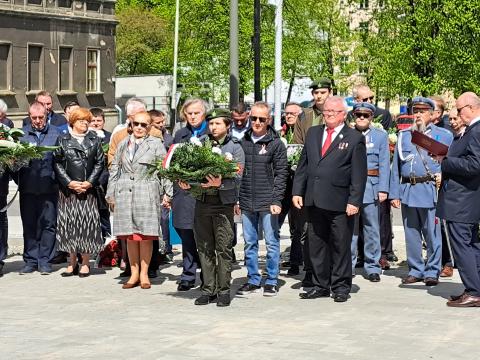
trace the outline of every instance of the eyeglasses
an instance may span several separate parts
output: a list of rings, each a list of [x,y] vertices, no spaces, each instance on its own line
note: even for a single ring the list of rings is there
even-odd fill
[[[460,115],[462,110],[467,107],[468,107],[472,106],[468,104],[462,107],[458,108],[457,109],[457,114]]]
[[[321,113],[325,116],[328,116],[335,115],[335,116],[345,111],[341,110],[325,110]]]
[[[250,116],[250,120],[251,122],[255,122],[259,121],[261,123],[266,123],[268,119],[269,118],[264,117]]]
[[[285,116],[290,116],[288,115],[297,116],[300,114],[296,112],[285,112],[285,114],[284,112]]]
[[[366,102],[370,100],[371,101],[375,100],[374,99],[374,96],[369,96],[371,97],[364,98],[363,97],[362,102]]]
[[[133,121],[133,127],[136,127],[141,126],[142,128],[146,128],[150,125],[148,123]]]
[[[362,118],[367,119],[371,117],[371,113],[365,113],[358,112],[354,113],[354,115],[356,118]]]
[[[31,120],[41,120],[45,119],[45,116],[30,116]]]
[[[91,122],[89,120],[83,119],[79,119],[81,120],[77,120],[77,122],[81,123],[85,123],[88,124]]]

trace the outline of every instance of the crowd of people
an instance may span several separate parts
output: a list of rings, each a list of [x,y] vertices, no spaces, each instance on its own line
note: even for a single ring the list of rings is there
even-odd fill
[[[24,121],[24,141],[38,146],[57,145],[56,149],[16,173],[2,174],[0,185],[0,277],[7,248],[7,193],[10,178],[18,184],[21,217],[24,231],[24,265],[19,274],[37,272],[50,275],[55,257],[68,254],[68,264],[61,276],[89,277],[91,258],[98,255],[109,235],[113,235],[122,247],[123,289],[150,288],[161,261],[171,261],[170,220],[182,243],[182,270],[177,291],[188,291],[195,287],[199,271],[202,295],[194,301],[196,305],[228,306],[231,302],[231,275],[238,230],[233,216],[241,216],[247,281],[235,292],[239,297],[262,291],[264,296],[276,296],[279,290],[279,267],[288,266],[287,276],[298,276],[304,270],[302,299],[332,297],[335,302],[348,301],[357,268],[363,267],[365,278],[374,283],[381,281],[382,270],[389,270],[390,262],[398,260],[392,249],[391,206],[401,209],[405,234],[408,275],[401,280],[405,286],[421,282],[428,286],[437,286],[440,277],[451,277],[456,266],[465,287],[465,293],[453,295],[446,305],[454,307],[480,307],[480,250],[478,231],[480,212],[475,204],[480,193],[480,98],[472,92],[460,95],[446,117],[446,104],[440,96],[413,98],[410,105],[411,124],[391,139],[395,123],[389,112],[374,105],[375,96],[368,86],[362,85],[354,89],[355,104],[350,112],[343,98],[333,95],[332,82],[325,78],[311,83],[312,106],[306,109],[294,102],[286,103],[282,130],[276,131],[272,126],[271,108],[266,102],[256,102],[249,109],[243,102],[229,110],[216,108],[209,111],[205,100],[193,98],[184,102],[172,136],[165,126],[165,114],[157,110],[148,111],[142,99],[132,98],[126,104],[127,121],[109,132],[104,129],[105,119],[101,108],[86,109],[73,102],[64,107],[65,117],[52,111],[52,98],[48,92],[40,92],[29,108],[29,115]],[[233,179],[211,174],[205,177],[200,194],[192,195],[190,183],[151,176],[148,165],[164,157],[170,145],[190,142],[192,138],[210,142],[238,163],[240,170]],[[288,215],[291,240],[289,261],[281,265],[279,231]],[[449,147],[448,154],[434,154],[419,146],[413,135],[417,132]],[[303,145],[299,161],[293,165],[286,152],[291,143]],[[266,263],[263,275],[259,265],[259,240],[263,238],[266,244]],[[14,126],[6,117],[7,107],[0,101],[1,126]]]

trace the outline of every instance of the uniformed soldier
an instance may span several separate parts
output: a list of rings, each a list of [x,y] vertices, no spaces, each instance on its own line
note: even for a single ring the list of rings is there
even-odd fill
[[[194,232],[203,276],[202,295],[194,301],[196,305],[205,305],[216,300],[218,306],[230,306],[230,288],[232,265],[233,225],[234,207],[237,202],[241,177],[240,171],[234,179],[222,179],[221,177],[207,176],[207,182],[202,184],[203,192],[196,200],[194,224]],[[227,134],[232,122],[229,110],[215,109],[207,113],[206,119],[210,130],[209,138],[213,145],[219,148],[223,154],[230,153],[233,160],[243,169],[245,160],[243,149],[236,139]]]
[[[297,124],[299,126],[295,126],[293,139],[295,144],[304,144],[307,131],[310,127],[323,124],[323,117],[322,113],[325,100],[332,95],[332,81],[327,78],[322,78],[313,82],[310,87],[314,103],[312,107],[304,109],[305,118]]]
[[[412,130],[421,132],[435,140],[443,143],[449,146],[454,138],[448,130],[433,125],[432,118],[435,103],[430,99],[422,97],[415,97],[412,101],[413,112],[415,121],[411,128],[400,131],[394,155],[390,181],[390,198],[394,207],[399,208],[401,203],[402,216],[406,241],[407,262],[409,269],[408,276],[402,280],[402,284],[410,284],[422,281],[428,286],[434,286],[438,284],[438,279],[441,269],[441,239],[439,223],[435,216],[437,197],[437,187],[440,183],[441,171],[440,164],[436,161],[423,149],[412,143]],[[426,263],[422,256],[422,235],[427,245],[427,258]]]
[[[388,136],[385,130],[370,126],[375,112],[375,105],[365,102],[354,104],[353,111],[353,116],[355,120],[355,128],[365,136],[367,155],[368,176],[360,214],[362,218],[363,229],[356,228],[352,240],[352,269],[355,269],[357,258],[357,244],[359,231],[362,230],[364,239],[364,268],[368,278],[371,282],[376,282],[380,281],[381,268],[379,263],[381,256],[381,249],[379,219],[379,204],[388,198],[390,170],[390,163],[388,141]]]

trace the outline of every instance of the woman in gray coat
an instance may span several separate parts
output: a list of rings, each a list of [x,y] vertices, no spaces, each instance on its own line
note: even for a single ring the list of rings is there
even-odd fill
[[[111,167],[106,200],[114,210],[113,232],[120,240],[127,239],[127,247],[131,268],[131,278],[122,286],[125,290],[139,285],[144,289],[149,289],[148,267],[151,259],[152,251],[152,240],[159,240],[161,236],[161,203],[168,200],[165,194],[171,195],[172,191],[170,182],[148,174],[148,165],[166,154],[165,148],[160,139],[148,136],[151,124],[150,115],[146,112],[140,112],[135,115],[132,122],[133,128],[133,133],[119,144]],[[164,245],[161,240],[160,248]]]

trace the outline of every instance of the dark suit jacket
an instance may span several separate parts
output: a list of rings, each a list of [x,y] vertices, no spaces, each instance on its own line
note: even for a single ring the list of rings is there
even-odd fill
[[[330,146],[323,158],[321,152],[324,125],[311,127],[308,132],[300,161],[295,175],[292,194],[304,197],[304,205],[316,207],[327,210],[344,212],[348,204],[360,207],[362,203],[367,179],[367,161],[365,139],[363,134],[345,125]]]
[[[442,162],[441,166],[443,179],[437,206],[437,216],[446,220],[465,223],[479,223],[480,217],[480,122],[476,122],[471,126],[467,127],[462,137],[455,137],[450,147],[447,155]]]

